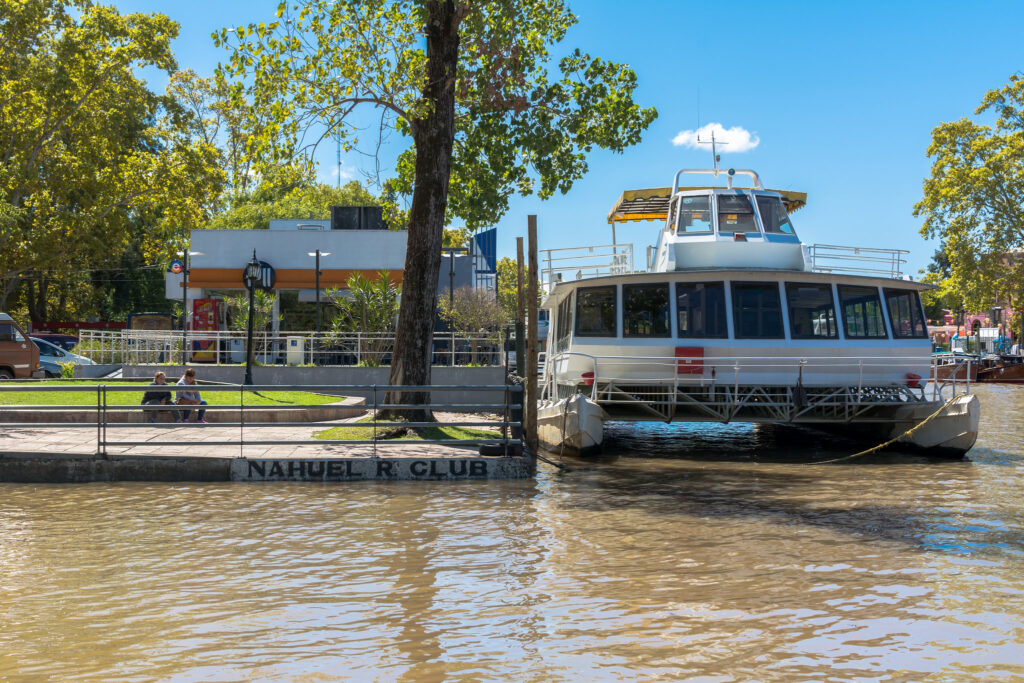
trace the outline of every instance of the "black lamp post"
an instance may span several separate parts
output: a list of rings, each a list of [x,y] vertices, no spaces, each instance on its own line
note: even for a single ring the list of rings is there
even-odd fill
[[[182,272],[183,276],[182,315],[181,319],[182,333],[182,366],[186,365],[187,361],[187,353],[188,303],[188,281],[190,266],[190,256],[200,256],[204,253],[191,251],[187,247],[183,253],[183,267]]]
[[[442,249],[442,252],[448,254],[449,262],[449,300],[450,308],[454,310],[454,277],[455,273],[454,264],[454,257],[456,253],[469,253],[468,249],[464,247],[448,247]]]
[[[184,249],[183,266],[183,284],[181,325],[182,329],[182,363],[183,369],[187,362],[187,347],[188,297],[189,252],[188,248]]]
[[[253,357],[253,329],[255,313],[254,292],[260,282],[261,264],[257,257],[254,249],[252,260],[245,266],[244,275],[244,280],[249,296],[249,303],[247,327],[246,358],[246,367],[244,385],[253,385],[252,371]]]

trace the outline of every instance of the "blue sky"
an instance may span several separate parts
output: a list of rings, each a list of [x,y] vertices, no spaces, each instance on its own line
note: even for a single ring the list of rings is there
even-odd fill
[[[987,90],[1004,85],[1012,73],[1024,70],[1024,3],[1008,2],[663,2],[580,0],[570,3],[580,20],[563,44],[633,66],[639,77],[638,102],[658,108],[659,116],[638,145],[621,154],[595,152],[589,159],[591,172],[568,193],[543,202],[534,197],[515,199],[508,214],[497,222],[499,255],[515,255],[515,237],[526,235],[526,214],[537,213],[541,249],[610,242],[607,212],[623,190],[669,185],[678,168],[708,166],[711,152],[672,144],[678,133],[712,121],[749,131],[760,143],[745,153],[722,152],[723,165],[757,170],[768,187],[808,192],[808,206],[793,217],[804,242],[909,249],[910,274],[925,266],[936,246],[921,239],[912,209],[931,166],[926,151],[934,125],[971,114]],[[122,11],[164,12],[182,25],[175,49],[180,66],[208,76],[227,53],[214,47],[208,35],[221,27],[270,20],[277,1],[120,0],[115,3]],[[619,242],[634,242],[639,256],[656,237],[657,224],[632,223],[618,229]],[[321,151],[321,176],[330,182],[335,166],[335,149]],[[349,156],[343,169],[358,176],[359,157]]]

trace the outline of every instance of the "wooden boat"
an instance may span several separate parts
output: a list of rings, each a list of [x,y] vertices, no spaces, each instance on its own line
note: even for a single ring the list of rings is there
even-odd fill
[[[996,355],[994,356],[986,356],[981,359],[980,366],[977,372],[977,382],[996,383],[1024,384],[1024,357],[1011,355]]]

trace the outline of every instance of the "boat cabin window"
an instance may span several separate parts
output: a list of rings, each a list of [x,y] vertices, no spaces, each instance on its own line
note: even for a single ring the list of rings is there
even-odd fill
[[[928,338],[925,321],[918,293],[912,290],[897,290],[885,288],[884,292],[893,336],[897,338]]]
[[[838,339],[838,330],[832,288],[827,284],[786,283],[786,295],[789,312],[791,339]]]
[[[778,282],[757,283],[753,282],[732,282],[732,294],[735,335],[736,339],[784,339],[781,305]]]
[[[759,233],[754,214],[753,207],[748,196],[744,194],[719,194],[717,198],[718,202],[718,226],[719,233]]]
[[[765,233],[770,234],[777,234],[796,235],[782,200],[776,197],[762,196],[757,196],[758,208]]]
[[[679,338],[726,338],[728,335],[726,315],[724,282],[694,283],[676,283],[677,314],[678,316],[677,327]]]
[[[682,234],[688,234],[711,233],[712,229],[710,206],[710,196],[679,197],[679,219],[677,233]]]
[[[623,337],[670,337],[670,304],[668,283],[656,284],[623,284]]]
[[[559,305],[557,310],[556,329],[556,351],[560,352],[568,350],[570,343],[570,339],[572,327],[572,294],[570,293]]]
[[[599,287],[581,287],[576,291],[575,336],[580,337],[616,337],[616,321],[617,317],[616,294],[616,286],[601,286]]]
[[[839,285],[838,289],[845,334],[847,338],[887,338],[878,290],[874,287]]]

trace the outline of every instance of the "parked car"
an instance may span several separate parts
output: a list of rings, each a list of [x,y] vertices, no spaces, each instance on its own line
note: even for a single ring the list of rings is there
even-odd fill
[[[72,363],[79,365],[95,365],[94,361],[86,357],[69,352],[50,342],[33,336],[31,340],[39,350],[39,365],[45,372],[47,377],[61,377],[61,364]]]
[[[0,380],[40,377],[44,374],[39,365],[40,354],[38,349],[28,341],[28,336],[20,326],[8,314],[0,312]]]
[[[78,345],[79,341],[78,337],[71,335],[55,333],[32,333],[31,336],[34,339],[41,339],[56,345],[66,351],[71,351]]]

